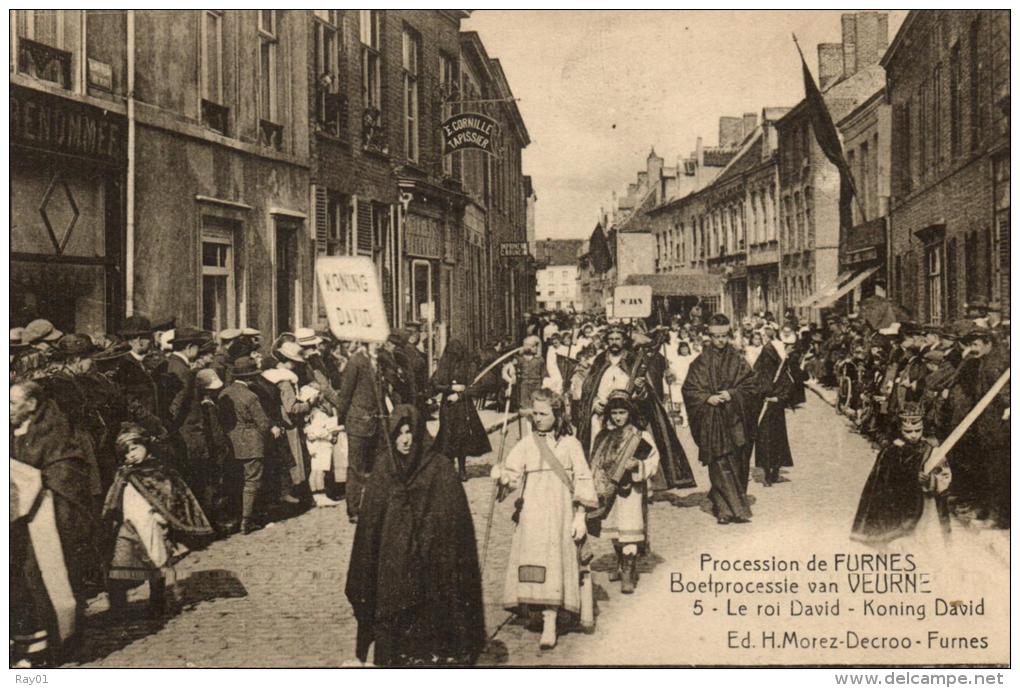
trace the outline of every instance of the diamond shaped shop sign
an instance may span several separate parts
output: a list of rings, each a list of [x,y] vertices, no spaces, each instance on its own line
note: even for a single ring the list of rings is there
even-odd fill
[[[39,211],[57,255],[61,255],[68,242],[72,232],[80,217],[80,212],[69,187],[58,171],[53,177],[44,195]],[[66,224],[60,234],[59,239],[54,227],[55,221],[63,225],[66,218]],[[51,220],[51,214],[56,216]]]

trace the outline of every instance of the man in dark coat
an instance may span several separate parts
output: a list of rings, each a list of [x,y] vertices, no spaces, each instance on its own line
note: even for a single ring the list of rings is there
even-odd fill
[[[348,519],[356,523],[366,481],[371,471],[380,427],[379,418],[381,407],[377,353],[378,345],[372,344],[353,354],[343,372],[341,386],[338,392],[338,420],[346,429],[348,436],[348,466],[346,496]]]
[[[177,330],[172,343],[173,351],[168,358],[165,372],[160,379],[158,395],[161,406],[161,416],[174,456],[175,466],[195,494],[202,494],[204,490],[202,469],[204,461],[207,457],[200,402],[195,383],[195,372],[191,367],[201,347],[210,338],[198,329],[184,327]]]
[[[786,407],[791,405],[796,383],[790,365],[790,353],[787,348],[796,345],[796,336],[789,327],[783,327],[779,339],[767,342],[755,363],[754,370],[760,390],[764,397],[764,404],[758,425],[754,449],[756,466],[764,470],[764,485],[768,487],[779,481],[780,468],[794,466],[788,438],[785,416]]]
[[[11,539],[11,620],[15,655],[33,667],[58,661],[61,644],[73,636],[85,595],[85,578],[97,555],[94,542],[95,520],[89,492],[88,466],[74,441],[67,422],[57,406],[37,383],[27,381],[12,386],[10,392],[12,506]],[[59,538],[59,552],[52,550],[53,538]],[[48,535],[42,544],[34,540]]]
[[[730,324],[726,315],[714,314],[709,321],[710,343],[692,363],[682,390],[694,439],[699,448],[699,460],[708,467],[712,486],[709,494],[718,524],[733,522],[744,523],[750,521],[751,511],[746,496],[750,457],[760,396],[756,378],[742,354],[730,345]]]
[[[125,321],[120,333],[130,348],[129,353],[121,358],[113,379],[122,389],[129,405],[137,405],[153,416],[158,416],[160,407],[157,398],[157,386],[149,370],[154,367],[152,361],[146,362],[147,358],[154,354],[151,350],[153,330],[148,320],[141,316],[130,316]]]
[[[476,660],[486,643],[482,589],[475,534],[467,498],[450,462],[427,446],[424,425],[413,406],[400,405],[389,416],[388,439],[383,439],[375,466],[365,488],[348,571],[346,593],[358,622],[356,657],[364,664],[371,644],[375,643],[374,660],[375,665],[470,665]]]

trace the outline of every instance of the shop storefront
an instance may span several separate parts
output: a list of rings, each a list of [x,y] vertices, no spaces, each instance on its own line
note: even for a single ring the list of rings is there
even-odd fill
[[[12,85],[10,89],[10,165],[11,325],[23,325],[36,318],[47,318],[60,330],[96,334],[114,329],[122,309],[123,287],[120,269],[124,226],[123,192],[126,164],[126,124],[124,116],[77,101]]]

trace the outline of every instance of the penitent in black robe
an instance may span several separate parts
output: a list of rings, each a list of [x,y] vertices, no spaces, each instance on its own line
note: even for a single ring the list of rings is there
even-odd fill
[[[391,454],[384,440],[375,468],[367,483],[353,546],[345,591],[358,621],[357,656],[364,662],[370,643],[375,642],[374,663],[380,665],[473,664],[486,642],[480,572],[473,524],[465,492],[449,460],[422,444],[423,436],[415,408],[401,404],[390,415],[391,438],[405,422],[415,429],[415,442],[410,457]]]
[[[794,385],[787,359],[782,359],[773,344],[769,343],[763,349],[754,366],[754,371],[763,396],[777,398],[776,402],[765,402],[764,412],[758,425],[755,441],[755,465],[765,470],[774,480],[780,468],[794,466],[787,433],[785,410],[792,394]]]
[[[751,512],[746,495],[749,472],[750,451],[752,447],[760,395],[756,378],[742,354],[729,345],[721,351],[709,346],[691,364],[682,391],[694,439],[699,448],[699,461],[708,467],[712,487],[709,494],[715,515],[720,518],[750,518]],[[728,390],[731,402],[713,406],[708,403],[709,396]]]
[[[931,450],[931,446],[926,442],[906,443],[898,439],[881,450],[863,490],[853,524],[851,539],[871,544],[888,542],[913,532],[924,511],[924,493],[919,480],[919,474]]]

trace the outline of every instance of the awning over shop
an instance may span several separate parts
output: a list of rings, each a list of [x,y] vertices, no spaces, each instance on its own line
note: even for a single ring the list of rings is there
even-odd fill
[[[855,275],[851,272],[841,272],[837,278],[833,281],[828,283],[813,294],[797,304],[797,308],[806,308],[813,305],[817,301],[824,298],[830,294],[835,294],[841,284],[842,284]]]
[[[721,275],[701,273],[689,274],[640,274],[628,276],[625,281],[626,286],[651,286],[654,296],[673,296],[720,297],[723,281]]]
[[[826,308],[854,289],[879,269],[878,265],[859,272],[851,279],[840,287],[834,294],[828,294],[818,299],[814,306],[818,308]]]

